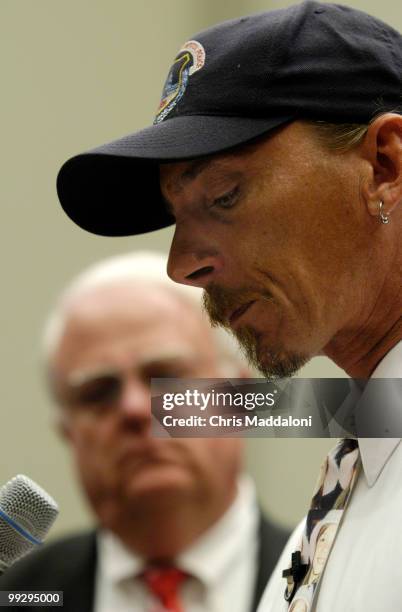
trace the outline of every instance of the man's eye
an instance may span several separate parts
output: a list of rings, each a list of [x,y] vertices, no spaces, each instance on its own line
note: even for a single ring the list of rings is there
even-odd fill
[[[234,205],[238,195],[239,189],[237,186],[235,188],[219,197],[213,200],[213,207],[217,206],[218,207],[228,209]]]
[[[121,385],[119,379],[113,376],[104,376],[91,381],[89,381],[80,386],[75,392],[75,403],[83,405],[102,405],[115,401],[121,389]]]

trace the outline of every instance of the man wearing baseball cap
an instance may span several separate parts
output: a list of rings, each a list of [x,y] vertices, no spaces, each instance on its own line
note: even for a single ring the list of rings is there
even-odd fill
[[[308,1],[288,8],[229,21],[192,37],[180,48],[168,75],[153,127],[72,158],[63,165],[58,178],[58,192],[63,208],[76,223],[94,233],[115,236],[142,233],[176,223],[168,268],[169,275],[178,282],[205,288],[205,305],[213,323],[231,329],[253,362],[267,377],[290,376],[314,355],[325,354],[353,378],[402,378],[402,37],[394,29],[369,15],[347,7]],[[291,538],[261,604],[261,612],[302,609],[326,612],[349,610],[371,612],[399,609],[402,593],[400,516],[402,511],[402,448],[399,438],[341,440],[326,460],[319,485],[306,519]],[[317,521],[325,522],[330,514],[334,525],[325,558],[320,554],[321,573],[310,586],[306,581],[313,559]]]

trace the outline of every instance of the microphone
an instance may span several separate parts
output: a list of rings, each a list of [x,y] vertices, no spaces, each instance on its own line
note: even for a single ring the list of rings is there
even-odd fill
[[[0,488],[0,575],[15,562],[35,548],[40,546],[57,516],[59,511],[57,504],[51,496],[35,482],[25,475],[17,475]]]

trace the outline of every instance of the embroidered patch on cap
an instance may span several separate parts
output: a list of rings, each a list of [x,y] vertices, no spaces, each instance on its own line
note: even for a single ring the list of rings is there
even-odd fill
[[[171,111],[177,104],[185,92],[189,78],[193,73],[201,69],[205,63],[205,50],[201,43],[195,40],[190,40],[183,45],[177,55],[169,72],[163,89],[162,96],[154,122],[154,124],[160,123]]]

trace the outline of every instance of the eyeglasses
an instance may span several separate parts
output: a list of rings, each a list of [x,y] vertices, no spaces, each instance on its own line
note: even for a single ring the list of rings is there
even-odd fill
[[[121,398],[130,371],[113,368],[101,368],[91,372],[78,370],[72,374],[67,382],[57,394],[62,403],[67,407],[90,410],[103,410],[115,406]],[[138,368],[132,369],[136,371],[135,376],[139,383],[148,388],[150,393],[151,378],[181,378],[193,375],[191,369],[186,362],[176,360],[169,363],[154,363],[145,365],[138,373]]]
[[[116,403],[120,397],[123,389],[124,381],[123,377],[116,372],[102,375],[94,377],[74,386],[70,386],[66,394],[66,403],[74,405],[108,405]]]

